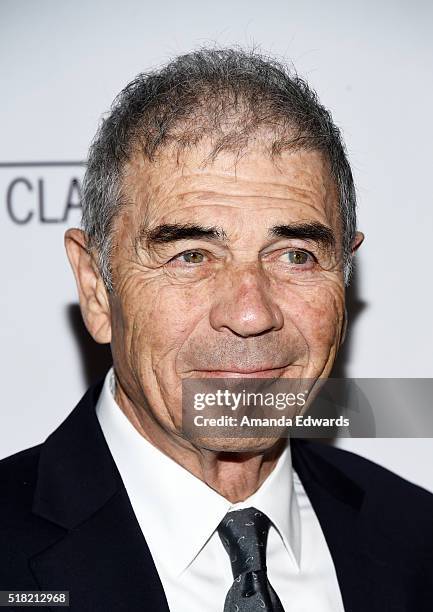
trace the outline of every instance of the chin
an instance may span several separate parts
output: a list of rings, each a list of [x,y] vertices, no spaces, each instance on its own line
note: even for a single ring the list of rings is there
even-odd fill
[[[230,438],[204,437],[195,437],[188,440],[196,447],[205,450],[216,452],[239,453],[250,452],[259,453],[267,451],[277,444],[281,439],[280,437],[242,438]]]

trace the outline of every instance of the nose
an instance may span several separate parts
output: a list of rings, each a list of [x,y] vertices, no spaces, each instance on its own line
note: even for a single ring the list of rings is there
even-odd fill
[[[230,271],[226,269],[226,274],[220,281],[216,289],[210,313],[210,324],[217,331],[229,331],[238,336],[246,338],[252,336],[257,336],[271,331],[275,331],[283,327],[283,314],[271,295],[269,282],[259,264],[255,265],[243,266],[237,264]]]

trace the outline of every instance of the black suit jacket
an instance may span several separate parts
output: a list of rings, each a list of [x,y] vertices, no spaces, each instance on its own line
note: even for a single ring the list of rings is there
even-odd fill
[[[99,425],[95,409],[103,380],[88,390],[77,406],[44,443],[0,461],[0,590],[70,590],[70,611],[77,612],[168,612],[166,598],[152,558],[133,511],[126,491]],[[291,443],[293,463],[318,517],[332,556],[346,612],[432,612],[433,605],[433,495],[369,461],[358,456],[320,443],[293,439]]]

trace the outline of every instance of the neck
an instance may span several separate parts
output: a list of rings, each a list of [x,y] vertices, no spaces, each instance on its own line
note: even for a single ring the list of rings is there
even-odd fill
[[[147,410],[136,406],[126,394],[116,380],[115,400],[130,422],[143,437],[162,452],[209,486],[232,503],[243,501],[256,491],[273,470],[286,445],[286,439],[279,439],[271,443],[267,442],[264,448],[252,448],[237,450],[222,450],[205,448],[186,439],[178,432],[170,432],[152,417]],[[253,440],[253,444],[258,444],[258,440]],[[246,440],[237,440],[243,444]]]

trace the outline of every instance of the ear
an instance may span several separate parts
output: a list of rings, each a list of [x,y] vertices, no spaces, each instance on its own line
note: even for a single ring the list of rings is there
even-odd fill
[[[65,232],[65,246],[68,258],[74,274],[77,286],[82,316],[87,329],[96,342],[103,344],[111,342],[111,328],[110,305],[106,289],[93,256],[87,251],[85,234],[81,229],[71,228]]]
[[[342,333],[340,341],[340,347],[344,342],[346,337],[348,325],[348,314],[346,306],[344,306],[344,313],[343,324]]]
[[[352,257],[361,245],[365,238],[365,235],[361,232],[357,231],[351,245],[351,251]],[[340,347],[342,345],[346,337],[348,325],[348,314],[346,306],[344,308],[344,314],[342,334],[340,343]]]
[[[365,236],[362,232],[358,231],[357,231],[351,245],[351,252],[353,256],[356,251],[361,245],[365,238]]]

